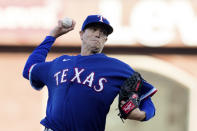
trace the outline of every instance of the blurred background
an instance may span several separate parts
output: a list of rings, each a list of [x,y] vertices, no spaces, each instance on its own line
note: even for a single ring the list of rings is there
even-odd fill
[[[156,114],[154,118],[147,122],[143,122],[127,121],[123,124],[117,115],[117,98],[111,106],[110,112],[107,118],[106,131],[118,131],[122,130],[127,131],[185,131],[196,131],[197,105],[196,99],[197,93],[197,20],[197,0],[82,0],[10,0],[0,0],[0,95],[0,131],[42,131],[43,127],[39,123],[41,119],[45,116],[45,111],[47,96],[47,92],[46,88],[40,91],[36,91],[30,87],[29,82],[22,77],[23,68],[28,56],[33,50],[45,37],[56,24],[58,20],[67,17],[73,18],[77,22],[75,30],[57,39],[52,49],[47,58],[48,61],[63,54],[75,55],[80,53],[80,39],[78,33],[85,18],[91,14],[101,14],[109,20],[114,29],[114,33],[109,36],[104,53],[110,56],[115,57],[127,63],[136,70],[140,72],[146,80],[154,85],[159,91],[152,97],[156,107]]]

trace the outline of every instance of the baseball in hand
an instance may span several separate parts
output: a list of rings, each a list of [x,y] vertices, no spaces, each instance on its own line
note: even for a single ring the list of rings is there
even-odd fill
[[[68,28],[72,26],[72,19],[70,18],[64,17],[66,18],[62,19],[62,25],[66,28]]]

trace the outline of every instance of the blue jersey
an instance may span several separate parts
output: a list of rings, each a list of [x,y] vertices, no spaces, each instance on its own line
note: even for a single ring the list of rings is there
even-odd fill
[[[39,60],[38,55],[34,58],[30,58],[26,65],[33,64],[29,70],[29,74],[28,79],[30,80],[32,87],[38,90],[42,88],[45,84],[48,89],[48,98],[46,116],[41,122],[45,127],[50,128],[55,131],[104,131],[105,127],[105,123],[107,114],[114,99],[117,95],[123,82],[129,77],[133,74],[134,70],[130,66],[123,62],[114,58],[109,57],[104,54],[93,54],[95,55],[83,56],[79,55],[75,56],[63,55],[50,62],[44,62]],[[142,88],[142,94],[140,97],[143,104],[146,97],[147,98],[155,93],[156,89],[150,84],[146,82]],[[51,37],[45,39],[44,47],[47,43],[51,43],[47,45],[51,45],[54,42]],[[141,107],[145,106],[147,103],[146,101]],[[43,48],[42,54],[46,49]],[[150,118],[155,115],[151,114]],[[35,50],[41,49],[40,47]]]

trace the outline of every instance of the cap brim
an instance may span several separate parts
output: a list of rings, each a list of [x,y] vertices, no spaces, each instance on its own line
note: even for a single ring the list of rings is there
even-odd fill
[[[85,26],[84,30],[89,27],[96,24],[102,25],[107,31],[109,36],[113,31],[113,28],[109,25],[102,22],[93,22],[95,23],[90,23]]]

